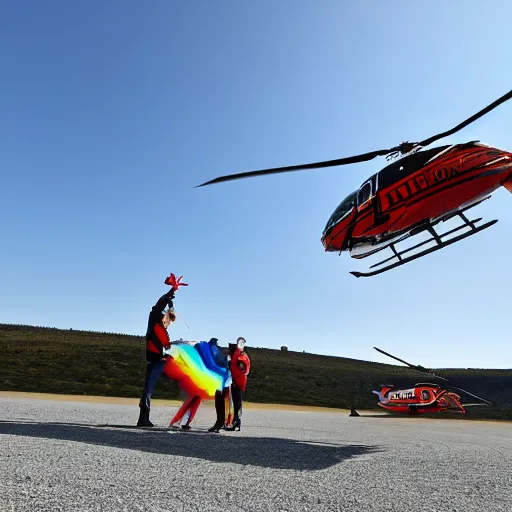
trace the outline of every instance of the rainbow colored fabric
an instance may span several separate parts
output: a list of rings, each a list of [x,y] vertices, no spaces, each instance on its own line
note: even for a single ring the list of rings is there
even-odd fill
[[[217,346],[204,341],[198,342],[173,342],[170,351],[171,356],[164,367],[164,373],[171,379],[177,381],[181,389],[191,396],[198,396],[204,399],[214,398],[216,390],[221,390],[231,385],[231,374],[226,363],[225,358]]]

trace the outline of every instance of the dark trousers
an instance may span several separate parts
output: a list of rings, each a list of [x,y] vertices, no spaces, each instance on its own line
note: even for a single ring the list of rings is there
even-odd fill
[[[219,428],[223,426],[225,422],[225,398],[228,392],[229,388],[226,388],[221,391],[216,391],[215,396],[215,406],[217,418],[215,424]],[[242,408],[242,404],[243,394],[240,388],[233,383],[231,386],[231,394],[233,402],[234,416],[233,421],[234,419],[235,424],[239,422]]]
[[[215,424],[219,429],[224,425],[225,421],[225,398],[229,388],[225,388],[221,391],[216,391],[215,396],[215,404],[216,414],[217,418]]]
[[[241,415],[242,406],[243,394],[242,390],[233,382],[231,386],[231,391],[233,403],[234,413],[234,422],[236,423],[239,419]]]
[[[146,369],[145,381],[143,394],[141,398],[139,406],[142,407],[150,408],[151,397],[157,381],[161,374],[163,370],[166,363],[166,359],[161,359],[163,360],[152,362],[148,362]]]

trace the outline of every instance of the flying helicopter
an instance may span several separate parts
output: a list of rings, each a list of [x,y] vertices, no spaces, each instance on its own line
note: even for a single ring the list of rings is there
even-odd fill
[[[370,268],[381,267],[367,272],[350,271],[355,277],[367,277],[377,275],[434,252],[488,228],[496,223],[497,219],[481,224],[482,218],[468,219],[464,213],[490,197],[502,185],[512,194],[512,153],[475,141],[423,149],[439,139],[452,135],[475,121],[512,97],[512,90],[453,128],[419,142],[404,142],[393,148],[374,151],[350,157],[320,162],[252,171],[222,176],[201,184],[197,187],[244,178],[295,171],[351,164],[368,161],[380,156],[394,161],[363,182],[359,188],[347,195],[330,216],[320,238],[326,252],[349,252],[352,258],[361,259],[388,248],[392,251],[392,255],[374,264]],[[421,233],[431,236],[411,247],[397,250],[397,244]],[[461,218],[458,226],[443,233],[437,233],[435,225],[456,217]],[[415,253],[410,252],[433,242],[436,244]]]
[[[469,406],[486,405],[492,405],[492,403],[465,390],[452,386],[443,389],[439,385],[430,383],[417,383],[412,388],[404,389],[395,389],[392,384],[381,384],[379,391],[374,390],[371,392],[378,396],[379,400],[378,405],[383,408],[396,413],[407,413],[411,415],[445,412],[466,413],[465,408]],[[426,373],[444,381],[448,382],[448,380],[435,374],[433,371],[418,365],[413,365],[378,348],[373,347],[378,351],[409,366],[409,367],[422,373]],[[480,403],[462,404],[461,396],[451,390],[456,390],[479,400]]]

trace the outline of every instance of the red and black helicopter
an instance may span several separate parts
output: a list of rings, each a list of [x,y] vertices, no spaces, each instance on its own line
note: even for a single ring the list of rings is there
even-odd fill
[[[364,273],[354,271],[350,273],[357,277],[367,277],[382,273],[471,236],[495,224],[497,219],[478,225],[482,218],[469,220],[463,212],[489,198],[499,187],[503,186],[512,193],[512,153],[508,152],[474,141],[420,150],[437,140],[452,135],[492,110],[512,97],[512,90],[503,96],[454,128],[419,142],[404,142],[390,149],[380,150],[345,158],[314,163],[253,171],[223,176],[204,183],[199,186],[256,176],[350,164],[371,160],[379,156],[387,156],[388,160],[403,156],[369,178],[357,190],[350,193],[339,205],[328,220],[321,238],[325,251],[341,253],[348,250],[353,258],[361,259],[389,247],[394,254],[369,268],[389,265]],[[395,245],[420,233],[429,233],[430,237],[414,246],[398,251]],[[433,226],[456,217],[462,219],[459,226],[438,235]],[[433,242],[434,246],[403,258],[405,254]],[[466,228],[470,229],[451,238],[444,238]]]
[[[371,391],[379,397],[378,405],[383,408],[396,413],[407,413],[411,415],[446,412],[466,413],[465,407],[474,406],[492,405],[492,403],[467,391],[457,387],[452,386],[443,389],[438,384],[424,383],[417,383],[412,388],[404,389],[395,389],[393,385],[389,384],[382,384],[379,391]],[[378,348],[373,347],[378,351],[409,366],[409,367],[422,373],[426,373],[444,381],[448,382],[448,380],[436,374],[431,370],[418,365],[413,365]],[[480,400],[480,403],[462,404],[461,396],[451,390],[456,390]]]

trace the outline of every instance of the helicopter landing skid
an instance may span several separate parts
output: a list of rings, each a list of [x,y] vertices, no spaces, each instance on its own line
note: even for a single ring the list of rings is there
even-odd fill
[[[350,273],[356,277],[369,277],[380,274],[419,258],[426,255],[437,251],[456,242],[474,235],[481,231],[490,227],[498,221],[497,219],[493,220],[479,226],[475,226],[482,218],[470,220],[461,212],[456,213],[463,220],[463,224],[442,234],[438,234],[432,225],[427,225],[422,231],[426,230],[433,236],[409,248],[399,251],[395,247],[395,243],[388,244],[394,255],[383,260],[369,267],[374,268],[396,259],[396,262],[380,269],[364,273],[363,272],[351,271]],[[401,258],[404,254],[414,250],[435,240],[436,245],[406,258]],[[467,227],[471,229],[462,234],[447,240],[443,242],[443,238]]]

